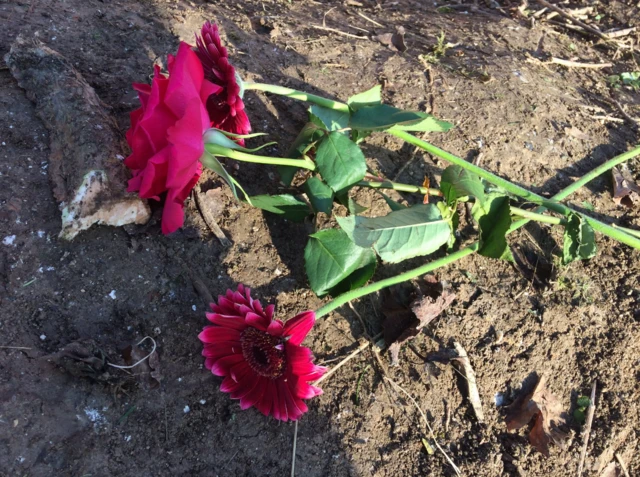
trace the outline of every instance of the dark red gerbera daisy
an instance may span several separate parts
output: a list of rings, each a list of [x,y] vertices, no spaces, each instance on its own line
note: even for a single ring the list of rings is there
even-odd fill
[[[238,134],[248,134],[251,130],[250,122],[244,108],[242,97],[241,81],[236,74],[235,69],[229,62],[227,50],[222,45],[217,25],[207,21],[202,27],[201,36],[196,35],[196,52],[204,67],[205,78],[213,83],[222,87],[222,91],[209,97],[207,104],[207,109],[212,122],[212,127]]]
[[[300,345],[315,323],[315,314],[312,310],[301,313],[284,323],[273,318],[274,305],[263,308],[259,301],[251,298],[249,289],[240,284],[236,292],[227,289],[226,296],[219,296],[217,304],[210,304],[214,313],[206,313],[213,326],[207,326],[198,336],[204,345],[205,365],[213,374],[224,377],[220,390],[231,394],[232,399],[239,399],[241,408],[246,409],[254,406],[265,415],[284,421],[299,419],[308,409],[303,400],[322,394],[322,390],[310,384],[326,373],[326,368],[314,364],[311,350]]]

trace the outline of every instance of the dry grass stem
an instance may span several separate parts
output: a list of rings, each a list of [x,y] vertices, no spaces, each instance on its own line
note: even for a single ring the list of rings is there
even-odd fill
[[[581,452],[577,476],[581,477],[583,471],[587,450],[591,429],[595,411],[596,382],[594,381],[592,388],[590,399],[590,404],[588,409],[586,423],[586,427],[584,432],[583,445]]]

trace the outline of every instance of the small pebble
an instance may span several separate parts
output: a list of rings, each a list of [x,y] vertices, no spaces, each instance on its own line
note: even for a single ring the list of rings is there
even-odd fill
[[[183,410],[185,414],[190,412],[190,408],[187,404],[184,408],[184,410]]]

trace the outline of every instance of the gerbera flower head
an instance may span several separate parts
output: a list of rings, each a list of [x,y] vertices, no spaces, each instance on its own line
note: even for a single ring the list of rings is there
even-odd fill
[[[248,134],[251,130],[250,122],[244,108],[242,83],[234,68],[228,61],[228,52],[222,44],[217,25],[207,21],[202,27],[200,36],[196,35],[196,53],[203,65],[205,78],[213,83],[222,87],[222,91],[209,97],[207,104],[207,109],[212,122],[212,127],[238,134]]]
[[[308,409],[303,400],[322,394],[322,390],[310,384],[326,373],[326,368],[314,364],[311,350],[300,345],[315,323],[315,312],[305,311],[285,322],[273,318],[274,304],[263,308],[259,301],[251,298],[250,289],[240,284],[236,292],[227,289],[226,296],[219,296],[217,303],[210,304],[213,312],[206,315],[213,325],[205,327],[198,337],[204,345],[205,366],[215,375],[224,377],[220,390],[230,394],[233,399],[239,399],[241,408],[246,409],[254,406],[265,415],[284,421],[299,419]]]

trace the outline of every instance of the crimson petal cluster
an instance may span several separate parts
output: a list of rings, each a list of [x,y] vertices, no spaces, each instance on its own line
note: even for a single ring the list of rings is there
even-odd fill
[[[213,127],[239,134],[248,134],[251,130],[250,124],[241,95],[240,79],[236,74],[235,68],[229,63],[227,50],[222,44],[217,25],[206,21],[201,30],[201,36],[196,35],[197,54],[203,65],[206,79],[222,88],[222,91],[209,97],[207,104],[207,108]]]
[[[205,366],[215,375],[223,377],[221,390],[230,394],[233,399],[239,399],[241,408],[246,409],[254,406],[265,415],[284,421],[299,419],[308,409],[303,400],[322,394],[322,390],[309,383],[318,379],[326,372],[326,368],[314,364],[311,350],[301,345],[315,321],[315,313],[311,311],[303,312],[285,322],[273,318],[274,306],[270,305],[264,309],[259,301],[252,298],[249,289],[240,284],[236,292],[227,289],[226,296],[219,296],[217,303],[210,304],[214,313],[207,313],[207,317],[212,324],[204,329],[199,336],[204,345]]]

